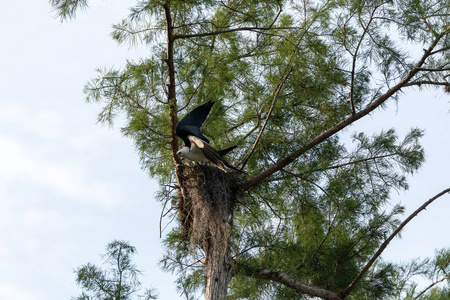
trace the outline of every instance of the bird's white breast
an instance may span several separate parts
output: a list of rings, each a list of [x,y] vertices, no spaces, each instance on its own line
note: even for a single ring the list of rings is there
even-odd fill
[[[182,151],[181,154],[182,152],[181,156],[192,161],[201,162],[207,162],[209,161],[203,154],[201,150],[197,146],[195,143],[192,143],[190,149],[186,147],[184,148],[189,151]]]
[[[207,162],[209,161],[204,155],[199,147],[194,143],[192,143],[191,146],[189,153],[189,157],[186,157],[189,159],[194,161],[203,162]]]

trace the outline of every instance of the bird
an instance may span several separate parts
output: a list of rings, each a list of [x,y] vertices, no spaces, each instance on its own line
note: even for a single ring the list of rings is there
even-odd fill
[[[236,145],[222,150],[216,150],[210,145],[210,141],[201,133],[200,128],[206,119],[215,101],[210,101],[197,107],[187,114],[178,124],[176,128],[176,135],[182,139],[185,146],[176,153],[177,156],[196,162],[210,162],[216,165],[220,169],[225,172],[227,172],[231,169],[241,171],[228,163],[223,157],[226,154],[236,148]]]

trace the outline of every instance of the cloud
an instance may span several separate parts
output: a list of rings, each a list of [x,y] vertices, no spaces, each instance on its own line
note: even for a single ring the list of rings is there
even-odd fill
[[[20,103],[11,102],[8,102],[0,104],[0,124],[4,124],[17,126],[21,126],[31,132],[35,133],[44,138],[53,138],[58,137],[61,133],[61,127],[63,119],[61,115],[50,110],[41,108],[35,112],[30,106]]]
[[[80,202],[95,204],[104,208],[110,208],[119,204],[118,199],[112,191],[112,187],[106,183],[98,180],[88,182],[88,176],[79,164],[72,162],[55,162],[50,160],[45,157],[45,152],[37,152],[33,151],[26,145],[17,140],[7,136],[0,135],[0,194],[4,193],[8,186],[14,183],[38,185],[74,200]]]
[[[124,10],[129,8],[130,4],[131,3],[127,3],[127,1],[119,0],[113,0],[108,2],[109,8],[117,12],[123,12]],[[90,5],[93,7],[100,7],[105,4],[104,2],[106,1],[102,0],[91,0]]]
[[[48,219],[48,212],[46,212],[35,210],[29,210],[24,213],[23,218],[23,223],[25,226],[32,227],[40,224]]]
[[[30,157],[25,154],[23,150],[24,147],[16,140],[12,138],[5,136],[0,135],[0,179],[2,183],[9,183],[15,179],[21,173],[29,167],[29,166],[34,164]]]
[[[6,283],[0,283],[0,299],[5,300],[18,300],[16,299],[25,300],[32,300],[37,299],[36,297],[32,295],[27,292],[21,290],[13,285]]]
[[[116,132],[108,128],[101,127],[93,130],[86,134],[70,138],[68,142],[73,146],[80,149],[85,149],[92,146],[96,143],[103,142],[113,142],[118,141],[116,142],[124,143],[124,138]]]

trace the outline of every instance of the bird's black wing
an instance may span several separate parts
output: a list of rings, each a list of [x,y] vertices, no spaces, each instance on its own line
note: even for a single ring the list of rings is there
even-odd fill
[[[214,103],[213,101],[210,101],[194,109],[185,116],[178,124],[176,128],[176,135],[183,139],[185,145],[189,147],[190,143],[188,136],[191,135],[195,136],[209,143],[209,140],[200,132],[200,128],[206,119]]]
[[[214,103],[213,101],[209,101],[209,102],[197,107],[190,112],[181,120],[179,124],[190,126],[192,126],[201,127],[209,113]]]
[[[220,156],[224,156],[228,153],[233,150],[238,146],[235,145],[231,147],[225,149],[219,150],[217,152]]]

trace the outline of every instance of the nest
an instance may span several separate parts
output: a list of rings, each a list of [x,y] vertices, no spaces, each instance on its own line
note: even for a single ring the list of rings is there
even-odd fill
[[[180,223],[183,230],[183,237],[190,242],[191,250],[195,256],[195,249],[197,245],[201,247],[206,255],[207,259],[213,252],[221,256],[225,255],[223,251],[227,249],[228,244],[227,242],[233,217],[236,195],[238,188],[238,174],[231,172],[226,173],[216,167],[210,166],[193,166],[178,165],[177,171],[178,178],[181,189],[178,206]]]

